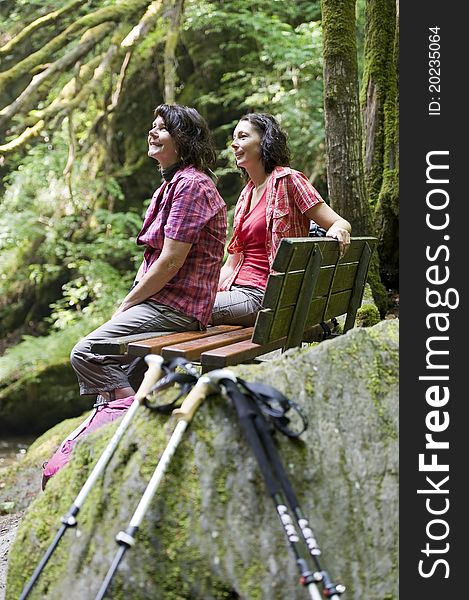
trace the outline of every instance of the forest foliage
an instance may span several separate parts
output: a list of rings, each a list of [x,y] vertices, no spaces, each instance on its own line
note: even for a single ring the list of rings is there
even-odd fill
[[[147,153],[147,133],[156,105],[168,99],[195,107],[205,116],[213,132],[218,152],[219,190],[231,208],[242,185],[229,150],[230,138],[237,119],[247,111],[258,110],[275,114],[289,135],[293,167],[305,172],[324,198],[329,201],[325,149],[323,85],[323,44],[320,1],[246,0],[69,0],[0,0],[0,205],[0,351],[10,348],[0,360],[0,381],[21,369],[66,355],[76,339],[107,318],[130,285],[143,251],[134,244],[144,211],[161,176]],[[370,1],[357,1],[356,22],[359,75],[364,71],[366,15]]]

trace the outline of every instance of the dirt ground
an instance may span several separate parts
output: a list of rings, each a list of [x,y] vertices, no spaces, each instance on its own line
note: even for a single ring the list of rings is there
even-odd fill
[[[24,512],[14,514],[2,515],[0,517],[0,600],[4,600],[5,596],[6,588],[7,562],[9,549],[14,538],[18,525]]]
[[[40,486],[41,470],[36,466],[31,466],[24,462],[26,456],[22,455],[18,457],[10,467],[0,469],[0,600],[5,599],[8,556],[9,550],[14,539],[20,521],[30,503],[41,493]],[[11,505],[6,513],[2,512],[5,504]],[[22,468],[20,472],[15,469],[21,466]]]

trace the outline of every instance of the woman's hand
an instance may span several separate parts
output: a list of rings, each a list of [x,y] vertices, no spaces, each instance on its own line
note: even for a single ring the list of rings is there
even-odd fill
[[[326,236],[334,238],[338,240],[340,257],[344,256],[350,245],[350,237],[351,227],[350,223],[333,210],[325,202],[321,202],[306,211],[305,214],[309,219],[314,221],[326,230]]]
[[[234,254],[228,254],[228,257],[225,263],[221,269],[218,286],[217,290],[219,291],[223,289],[223,285],[225,281],[229,279],[233,273],[240,259],[240,253]]]
[[[331,237],[337,239],[339,243],[339,253],[340,257],[344,256],[348,249],[350,245],[350,234],[349,230],[341,226],[334,223],[329,229],[326,233],[326,237]]]

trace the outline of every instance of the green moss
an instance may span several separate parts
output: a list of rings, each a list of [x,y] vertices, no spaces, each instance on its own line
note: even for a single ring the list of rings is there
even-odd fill
[[[378,308],[373,304],[366,304],[368,305],[363,305],[358,309],[356,317],[356,326],[361,327],[370,327],[377,324],[381,319],[381,317]]]
[[[386,289],[381,280],[379,262],[379,258],[377,252],[375,251],[372,256],[369,270],[367,280],[372,290],[373,298],[381,316],[384,317],[388,306],[388,299]]]
[[[392,60],[395,29],[395,5],[385,0],[379,0],[375,3],[367,3],[366,17],[367,27],[363,81],[361,93],[361,104],[365,109],[370,85],[373,86],[376,97],[377,109],[375,129],[373,141],[374,149],[374,157],[367,171],[367,190],[373,204],[377,202],[380,192],[383,175],[383,161],[386,145],[385,106],[391,96],[395,99],[395,92],[392,88],[393,72],[389,67]],[[393,128],[395,130],[395,119]]]
[[[281,546],[282,531],[268,497],[263,479],[255,466],[252,474],[244,472],[249,451],[234,419],[231,427],[232,408],[215,398],[201,407],[184,436],[137,532],[135,547],[128,552],[112,584],[111,597],[116,599],[161,597],[170,600],[234,599],[240,596],[252,600],[265,598],[266,569],[264,545],[267,538],[276,560],[288,561],[288,551]],[[331,539],[319,528],[319,540],[324,546],[325,562],[335,577],[338,571],[329,555],[335,544],[334,535],[358,541],[358,550],[366,555],[376,542],[377,530],[362,518],[371,503],[376,514],[385,513],[390,474],[379,462],[370,466],[365,457],[379,445],[392,465],[390,452],[396,439],[393,407],[388,404],[396,386],[398,323],[384,322],[367,329],[356,329],[335,340],[324,342],[313,349],[291,350],[270,365],[243,365],[234,370],[248,380],[264,379],[267,372],[273,374],[272,385],[280,369],[283,393],[298,400],[298,372],[303,373],[300,402],[309,403],[310,427],[304,441],[293,441],[278,435],[274,439],[302,505],[313,509],[310,518],[333,535]],[[63,594],[59,582],[67,580],[66,573],[77,572],[97,589],[116,551],[115,534],[126,527],[168,441],[174,423],[166,417],[142,410],[136,416],[100,481],[96,485],[79,515],[80,539],[68,531],[36,591],[38,598]],[[21,586],[35,565],[27,563],[24,548],[39,558],[59,526],[59,516],[65,513],[116,427],[113,423],[77,444],[71,463],[58,474],[26,514],[12,550],[7,599],[18,597]],[[352,589],[372,589],[381,585],[367,569],[359,569],[360,575],[343,565],[339,578]],[[372,426],[371,438],[356,431],[357,444],[346,420],[348,415],[353,419],[356,413],[365,427]],[[349,365],[365,393],[355,400],[350,394],[350,375],[344,365]],[[235,542],[236,535],[250,535],[246,514],[259,531],[248,546]],[[394,570],[397,563],[395,548],[389,548]],[[341,517],[337,523],[337,501],[341,507]],[[337,452],[337,462],[330,463],[333,452]],[[283,592],[272,589],[272,598]],[[263,537],[272,522],[268,538]],[[349,438],[350,448],[341,438]],[[324,376],[324,370],[337,376]],[[264,516],[264,503],[270,507]]]
[[[192,582],[197,581],[199,585],[213,587],[213,575],[208,571],[198,549],[190,546],[190,538],[194,533],[194,516],[200,512],[201,501],[198,470],[193,465],[193,452],[184,437],[171,463],[171,470],[180,474],[179,478],[164,478],[155,499],[156,511],[162,514],[153,524],[145,519],[138,533],[137,542],[140,552],[161,554],[163,560],[157,565],[150,561],[144,570],[149,581],[155,581],[167,600],[192,599]],[[48,485],[46,494],[39,498],[23,520],[18,536],[18,545],[28,544],[39,557],[47,546],[55,529],[53,520],[48,512],[51,503],[58,508],[58,512],[64,514],[74,499],[69,495],[57,495],[58,489],[77,489],[77,483],[84,480],[116,428],[112,424],[101,431],[99,436],[93,434],[75,448],[73,458],[69,465],[56,475]],[[136,420],[135,426],[138,433],[134,441],[121,446],[113,459],[113,480],[129,480],[138,463],[142,481],[149,481],[158,459],[157,454],[148,455],[146,449],[165,448],[169,436],[164,426],[164,418],[142,413]],[[123,500],[122,490],[114,484],[106,487],[105,483],[96,484],[79,515],[79,529],[85,542],[81,544],[80,556],[75,558],[80,568],[91,564],[101,544],[91,535],[95,530],[101,535],[99,527],[105,514],[118,514]],[[60,580],[62,571],[70,567],[70,560],[66,557],[72,548],[70,540],[63,540],[50,566],[38,584],[37,593],[45,594],[53,583]],[[13,552],[9,589],[12,598],[19,593],[19,585],[13,582],[24,581],[24,570],[19,568],[23,557]],[[117,575],[113,587],[113,598],[127,597],[128,591],[124,581]],[[220,592],[220,598],[230,598],[233,592],[221,580],[214,585]],[[184,559],[185,567],[183,571],[178,560],[181,547],[186,548]],[[141,494],[131,494],[127,504],[135,507]],[[192,506],[188,513],[187,506]]]
[[[322,0],[321,4],[323,17],[322,24],[323,30],[328,32],[324,34],[324,46],[323,51],[325,60],[331,57],[335,57],[339,56],[346,61],[352,61],[350,67],[356,71],[357,67],[356,58],[356,40],[355,17],[355,1],[351,0],[342,0],[339,4],[334,0]]]
[[[259,573],[266,568],[256,560],[247,567],[244,565],[238,565],[241,569],[241,578],[243,591],[245,591],[247,597],[251,600],[261,600],[263,597],[263,592],[258,583]]]
[[[398,33],[395,4],[384,0],[379,0],[373,3],[367,3],[367,26],[364,75],[361,93],[361,103],[364,114],[372,112],[373,131],[371,140],[366,139],[366,185],[371,204],[374,210],[374,230],[378,232],[379,240],[378,249],[382,275],[394,285],[398,269],[398,250],[395,243],[398,233],[399,197],[398,174],[399,153],[398,142],[398,83],[397,79],[398,65]],[[381,311],[381,306],[376,300]]]

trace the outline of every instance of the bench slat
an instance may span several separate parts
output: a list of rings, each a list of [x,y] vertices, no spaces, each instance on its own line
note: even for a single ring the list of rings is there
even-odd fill
[[[377,240],[375,240],[366,242],[364,246],[359,267],[358,268],[351,296],[344,328],[344,333],[354,326],[357,311],[362,301],[367,276],[373,250]]]
[[[295,271],[284,274],[282,273],[269,275],[269,283],[263,300],[262,305],[267,308],[275,307],[279,301],[283,304],[294,304],[297,300],[304,274],[304,271]]]
[[[276,305],[279,300],[285,305],[293,305],[297,302],[304,272],[302,271],[293,271],[295,272],[284,274],[276,274],[270,275],[268,292],[266,292],[263,303],[264,307],[269,308]],[[332,287],[332,293],[345,287],[352,288],[354,284],[356,274],[359,263],[347,263],[338,266],[337,274]],[[317,283],[314,290],[314,294],[313,298],[319,298],[327,295],[334,269],[331,265],[320,269]],[[283,294],[281,298],[279,294]]]
[[[294,306],[288,306],[282,308],[275,313],[269,309],[261,310],[258,314],[256,322],[255,330],[253,334],[253,342],[260,344],[268,343],[273,339],[286,337],[289,329],[294,312]]]
[[[249,340],[238,342],[234,344],[202,353],[200,357],[203,371],[241,363],[252,359],[282,347],[287,338],[275,341],[269,344],[263,345],[256,344]]]
[[[266,344],[258,344],[248,341],[235,343],[225,347],[203,352],[200,356],[200,360],[203,373],[215,369],[239,364],[246,361],[252,360],[269,352],[283,347],[286,342],[286,337]],[[324,339],[324,330],[320,325],[316,325],[307,330],[304,335],[305,342],[318,342]],[[334,330],[334,326],[332,322],[328,320],[327,324],[332,332]]]
[[[267,343],[278,337],[286,337],[294,312],[294,306],[287,306],[278,311],[275,315],[270,309],[265,309],[260,311],[257,318],[255,330],[253,336],[253,342],[260,344]],[[306,321],[306,327],[311,327],[319,323],[341,315],[346,314],[352,294],[352,289],[348,289],[331,295],[326,313],[323,312],[326,306],[327,297],[314,298],[311,303]]]
[[[280,272],[304,269],[308,257],[312,247],[316,244],[323,254],[323,265],[335,265],[338,254],[338,245],[337,240],[330,238],[284,238],[280,245],[272,267],[274,271]],[[360,259],[365,244],[374,242],[373,238],[365,237],[354,237],[351,246],[344,257],[340,259],[339,264],[343,262],[354,262]]]
[[[305,327],[309,306],[318,278],[323,258],[322,252],[319,247],[315,247],[309,254],[305,267],[303,279],[288,331],[285,348],[292,348],[300,345]]]
[[[357,262],[361,259],[362,252],[368,238],[352,238],[353,241],[346,254],[339,261],[339,265],[349,262]],[[322,248],[323,258],[323,265],[334,265],[337,260],[338,252],[338,245],[337,240],[332,240],[332,244],[328,244]],[[326,239],[331,240],[331,237]]]
[[[169,345],[207,337],[230,331],[241,329],[241,326],[223,325],[210,327],[204,331],[196,331],[172,333],[168,336],[162,337],[158,337],[129,344],[127,351],[129,355],[138,356],[145,356],[149,354],[161,354],[162,348]]]
[[[93,343],[91,346],[91,352],[103,355],[119,355],[126,354],[129,343],[131,343],[154,338],[157,336],[168,336],[173,332],[148,332],[144,333],[116,338],[111,338]]]
[[[304,270],[311,252],[315,246],[322,251],[324,244],[328,242],[338,244],[335,240],[323,238],[283,238],[279,246],[272,267],[274,271],[283,273],[287,271]]]
[[[164,359],[170,359],[177,356],[181,356],[194,361],[199,360],[201,353],[215,348],[229,345],[239,341],[250,340],[254,327],[247,327],[225,333],[211,336],[207,338],[193,340],[169,346],[164,346],[161,353]]]

